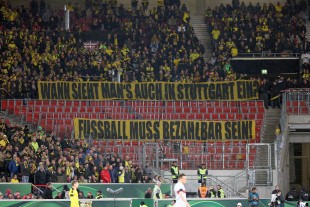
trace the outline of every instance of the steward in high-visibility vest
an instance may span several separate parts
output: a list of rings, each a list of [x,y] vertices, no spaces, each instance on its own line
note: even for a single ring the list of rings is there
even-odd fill
[[[202,182],[201,187],[198,188],[198,197],[201,198],[206,198],[207,196],[207,192],[208,190],[204,182],[203,184]]]
[[[141,207],[147,207],[147,205],[145,205],[144,201],[141,201],[140,206]]]
[[[208,192],[208,198],[216,198],[216,191],[215,191],[213,186],[211,186],[209,191]]]
[[[170,171],[171,171],[173,183],[177,183],[178,179],[179,171],[177,166],[177,162],[173,162],[173,165],[171,167]]]
[[[206,169],[206,165],[204,164],[202,164],[201,167],[199,167],[197,171],[198,179],[198,183],[204,183],[202,182],[206,183],[207,176],[208,174],[208,170]]]
[[[154,200],[163,199],[163,196],[160,188],[161,184],[160,180],[159,182],[158,180],[156,184],[154,187],[153,192],[153,196],[152,196]]]
[[[226,197],[224,191],[221,187],[222,186],[218,185],[218,189],[217,196],[219,198],[225,198]]]
[[[98,190],[97,193],[97,197],[96,195],[95,199],[103,199],[103,196],[101,190]]]

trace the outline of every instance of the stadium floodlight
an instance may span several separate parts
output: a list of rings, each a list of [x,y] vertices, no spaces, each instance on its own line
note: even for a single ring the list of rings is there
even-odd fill
[[[262,69],[261,72],[261,74],[265,74],[264,75],[268,74],[268,70],[266,69]]]

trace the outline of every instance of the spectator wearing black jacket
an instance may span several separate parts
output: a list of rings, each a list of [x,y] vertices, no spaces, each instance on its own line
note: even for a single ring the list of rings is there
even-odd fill
[[[291,191],[288,192],[285,198],[286,201],[298,201],[299,197],[299,193],[297,192],[296,188],[293,187]]]
[[[310,197],[309,193],[304,189],[306,188],[302,188],[300,193],[299,198],[303,200],[304,201],[310,201]]]
[[[40,185],[45,185],[47,182],[47,173],[45,169],[44,168],[43,163],[40,163],[39,166],[39,168],[35,174],[35,184]]]
[[[271,104],[274,109],[276,107],[281,108],[280,105],[280,85],[275,81],[274,81],[270,89],[271,95]]]
[[[88,192],[87,197],[87,199],[94,199],[94,197],[91,192]]]
[[[61,198],[64,199],[68,199],[69,197],[69,195],[68,194],[70,190],[66,184],[65,186],[64,184],[63,189],[61,193]]]
[[[145,193],[145,198],[151,198],[152,196],[152,189],[150,188],[149,187]]]
[[[308,80],[305,79],[303,80],[302,81],[299,85],[300,88],[309,88],[310,86],[310,84]]]
[[[45,199],[53,199],[52,192],[52,185],[49,181],[49,183],[47,183],[46,188],[42,197]]]
[[[25,160],[24,160],[22,165],[21,163],[21,169],[22,181],[23,183],[27,183],[29,182],[30,172],[30,167],[27,160]]]
[[[275,200],[275,206],[278,207],[284,207],[284,204],[285,200],[282,195],[281,191],[278,191],[277,196]]]
[[[259,91],[260,99],[264,101],[264,105],[267,110],[268,108],[268,86],[267,81],[265,78],[262,82],[262,84],[260,86]]]

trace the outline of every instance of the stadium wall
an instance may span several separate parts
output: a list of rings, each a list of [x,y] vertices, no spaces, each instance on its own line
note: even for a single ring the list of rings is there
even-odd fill
[[[202,14],[204,14],[205,9],[209,7],[214,8],[215,6],[219,6],[222,2],[225,6],[227,4],[231,4],[231,0],[219,0],[221,1],[215,0],[181,0],[181,3],[185,3],[193,15]],[[74,4],[77,1],[63,0],[46,0],[47,3],[54,8],[56,8],[60,9],[64,7],[64,5],[69,3],[70,2]],[[10,1],[13,6],[16,5],[26,5],[28,6],[30,4],[31,0],[22,0],[24,1],[16,0],[12,0]],[[275,1],[269,0],[252,1],[250,0],[242,0],[244,1],[246,5],[251,1],[254,6],[258,1],[262,6],[263,4],[264,3],[275,3]],[[122,3],[125,7],[130,8],[131,6],[131,0],[118,0],[118,3]],[[157,1],[155,0],[149,0],[150,4],[150,7],[153,7],[157,5]],[[82,1],[78,1],[81,6],[85,6],[84,5],[85,0],[80,0]],[[276,1],[282,4],[287,1],[285,0],[280,0]]]
[[[153,199],[123,199],[117,198],[119,199],[115,199],[115,204],[113,199],[104,199],[100,200],[96,199],[80,200],[80,207],[98,207],[107,206],[111,207],[115,206],[120,207],[139,207],[142,200],[149,207],[155,207]],[[57,200],[47,199],[45,200],[4,200],[0,201],[1,207],[42,207],[40,206],[49,207],[63,207],[71,205],[69,200]],[[207,206],[211,207],[234,206],[241,202],[243,206],[248,206],[248,199],[212,199],[214,200],[208,199],[188,199],[189,203],[193,206],[198,207],[203,207]],[[164,199],[158,201],[158,207],[165,207],[171,203],[172,199]],[[268,207],[269,205],[270,199],[260,199],[260,207]]]
[[[291,187],[297,187],[298,186],[295,181],[297,176],[301,177],[301,181],[300,185],[308,190],[310,186],[310,176],[309,163],[308,159],[310,155],[310,138],[309,140],[310,116],[308,115],[292,115],[288,114],[286,118],[287,121],[283,127],[282,127],[284,132],[282,138],[281,148],[282,147],[281,153],[281,158],[279,166],[279,177],[283,184],[285,190],[289,191]],[[294,154],[294,148],[293,143],[302,144],[302,151],[301,158],[302,162],[301,167],[301,174],[297,175],[293,170],[296,166],[295,160],[295,156],[299,157]]]
[[[278,160],[279,158],[277,169],[276,169],[278,174],[277,179],[278,177],[279,185],[280,187],[283,192],[288,192],[290,189],[290,175],[289,156],[289,144],[288,125],[287,118],[286,120],[283,124],[285,125],[283,126],[282,127],[282,140],[283,140],[281,145],[282,149],[278,152],[279,156]]]

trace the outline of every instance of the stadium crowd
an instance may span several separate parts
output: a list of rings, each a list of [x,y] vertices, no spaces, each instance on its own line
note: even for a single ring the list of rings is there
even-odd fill
[[[265,52],[268,57],[268,53],[279,53],[284,55],[288,53],[298,53],[308,51],[309,48],[305,37],[306,31],[306,19],[304,18],[307,7],[307,2],[303,0],[298,1],[294,0],[288,0],[283,6],[280,2],[260,5],[258,1],[255,6],[250,2],[247,6],[243,1],[241,4],[239,0],[232,0],[232,4],[228,4],[225,6],[222,4],[212,10],[209,7],[206,11],[206,16],[213,42],[214,51],[215,55],[219,57],[236,56],[240,53],[260,53]]]
[[[25,7],[12,8],[8,2],[1,1],[0,19],[1,23],[0,33],[1,71],[0,81],[1,87],[15,98],[36,98],[37,92],[36,84],[37,80],[72,80],[77,81],[100,80],[115,81],[119,76],[122,81],[130,82],[143,81],[172,81],[191,82],[206,81],[209,71],[202,57],[205,49],[199,42],[190,23],[190,14],[185,5],[180,5],[179,1],[168,1],[164,4],[149,10],[134,6],[131,11],[113,1],[100,4],[87,4],[86,9],[81,9],[78,4],[67,6],[71,13],[71,30],[64,30],[64,14],[50,9],[43,0],[38,3],[32,3],[37,1],[33,0],[29,9]],[[85,40],[84,36],[85,32],[99,31],[107,37],[95,47],[84,47]]]
[[[1,72],[0,76],[1,92],[1,98],[37,98],[37,80],[90,81],[88,80],[113,81],[120,80],[126,82],[149,81],[198,82],[245,79],[251,78],[243,74],[237,74],[233,71],[229,59],[229,52],[234,50],[236,45],[238,52],[244,52],[240,47],[249,47],[251,52],[256,43],[265,45],[264,50],[275,48],[275,44],[293,42],[292,36],[280,36],[291,34],[280,27],[278,23],[290,23],[287,29],[292,29],[292,34],[299,38],[295,45],[302,47],[305,33],[304,23],[300,13],[302,11],[301,6],[290,9],[289,5],[283,6],[280,12],[275,11],[271,5],[260,7],[259,3],[253,8],[244,4],[224,7],[223,5],[213,10],[208,9],[207,14],[213,38],[215,49],[212,57],[205,63],[203,56],[205,50],[198,40],[190,23],[190,13],[184,4],[180,5],[180,1],[167,1],[162,5],[150,10],[145,2],[141,7],[136,6],[140,2],[133,3],[131,11],[113,1],[97,4],[87,1],[84,9],[78,4],[73,5],[69,4],[68,8],[71,12],[71,30],[64,30],[64,16],[63,11],[52,10],[43,0],[39,2],[32,0],[29,9],[23,6],[14,8],[8,2],[0,1],[0,19],[1,23],[0,32]],[[87,47],[83,44],[88,40],[83,35],[87,32],[94,32],[100,30],[105,36],[104,40],[93,47]],[[305,81],[289,80],[292,84],[309,86],[309,65],[306,65],[304,72]],[[266,24],[269,32],[255,32]],[[246,27],[257,28],[252,30]],[[237,10],[232,8],[241,8]]]
[[[0,182],[21,183],[31,183],[37,185],[45,185],[49,183],[65,183],[77,180],[81,183],[155,183],[162,180],[160,176],[153,177],[151,169],[147,163],[143,170],[133,164],[129,156],[122,157],[112,153],[107,154],[103,152],[101,148],[97,146],[92,146],[85,141],[81,143],[67,138],[62,139],[51,134],[47,134],[40,126],[36,132],[31,132],[26,124],[25,128],[19,126],[9,127],[5,122],[2,118],[0,124]]]
[[[302,13],[305,7],[303,2],[288,1],[286,5],[276,4],[247,6],[237,0],[233,0],[232,5],[221,6],[205,11],[213,40],[214,54],[206,63],[203,57],[205,50],[198,40],[190,23],[190,13],[184,4],[170,0],[160,1],[157,7],[148,9],[148,1],[132,1],[132,9],[128,10],[114,0],[98,4],[87,0],[84,10],[78,3],[73,5],[69,3],[67,7],[71,14],[71,30],[64,30],[64,12],[51,9],[44,0],[32,0],[30,5],[13,8],[8,1],[0,1],[0,70],[1,98],[37,98],[37,80],[54,81],[82,81],[97,80],[115,81],[119,78],[123,82],[152,81],[185,82],[184,83],[228,80],[247,79],[246,75],[234,73],[228,58],[244,53],[268,51],[285,54],[289,52],[296,53],[307,50],[305,35],[306,29]],[[23,182],[49,186],[51,182],[62,183],[77,180],[81,183],[150,183],[162,179],[157,177],[152,178],[152,173],[147,164],[144,170],[133,165],[129,156],[123,158],[113,154],[103,154],[101,149],[86,142],[75,142],[66,138],[62,139],[46,132],[40,126],[36,132],[31,132],[27,126],[9,127],[2,118],[0,124],[0,182],[18,183]],[[309,88],[310,64],[305,63],[301,80],[280,77],[272,83],[263,78],[260,90],[261,98],[268,104],[268,100],[287,88],[296,87]],[[101,41],[93,47],[86,47],[84,43],[88,40],[84,34],[98,31],[105,35],[105,41]],[[32,194],[24,195],[8,190],[4,195],[0,192],[0,198],[32,198]],[[269,104],[274,107],[281,105],[278,98]]]

